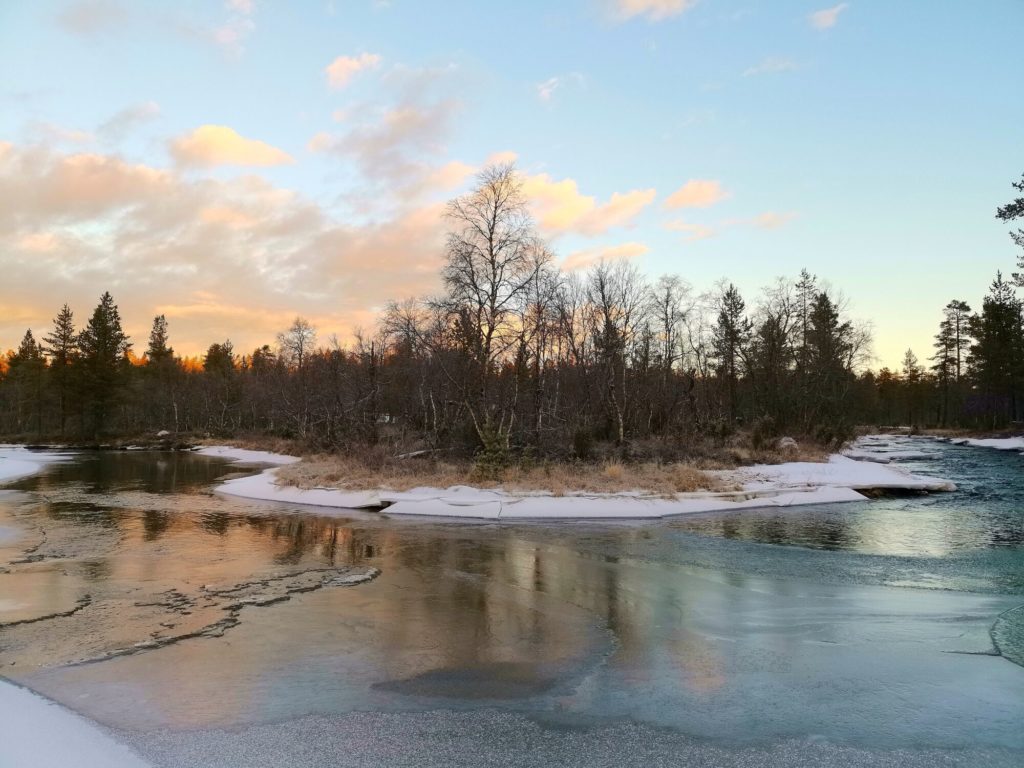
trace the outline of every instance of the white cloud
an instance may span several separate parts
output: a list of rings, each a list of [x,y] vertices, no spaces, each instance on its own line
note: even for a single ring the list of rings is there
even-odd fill
[[[849,7],[848,3],[844,2],[832,7],[811,13],[808,17],[809,22],[815,29],[827,29],[835,26],[841,13]]]
[[[149,101],[133,105],[119,111],[99,126],[96,133],[105,140],[117,142],[135,127],[145,122],[153,120],[160,116],[160,106],[154,101]]]
[[[683,13],[691,9],[697,4],[697,0],[612,0],[612,13],[615,18],[623,21],[638,17],[644,17],[651,21],[660,21]]]
[[[764,59],[758,64],[749,68],[742,73],[744,77],[754,76],[763,74],[778,73],[789,71],[793,71],[799,69],[799,65],[791,59],[782,57],[769,57]]]
[[[586,82],[582,74],[573,72],[567,75],[554,76],[536,85],[536,91],[539,99],[545,102],[549,102],[553,99],[555,92],[563,88],[569,84],[575,84],[581,86]]]

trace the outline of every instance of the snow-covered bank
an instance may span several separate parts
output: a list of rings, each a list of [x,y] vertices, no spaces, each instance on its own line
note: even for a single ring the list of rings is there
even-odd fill
[[[5,768],[122,768],[149,768],[149,763],[145,762],[126,746],[120,744],[88,720],[30,691],[0,679],[0,767]]]
[[[998,450],[1024,452],[1024,437],[1010,437],[1006,438],[990,438],[986,439],[966,438],[955,438],[948,440],[951,444],[974,447],[988,448]]]
[[[856,461],[843,456],[832,456],[828,463],[795,462],[777,465],[760,465],[715,473],[728,485],[739,488],[734,491],[681,493],[669,498],[638,491],[612,494],[570,493],[560,496],[542,492],[518,493],[461,486],[446,488],[418,488],[407,491],[370,490],[361,492],[326,488],[302,489],[278,484],[274,467],[254,476],[231,479],[216,488],[217,492],[237,497],[337,509],[383,509],[387,516],[420,516],[489,519],[647,519],[706,512],[858,501],[867,498],[859,490],[955,491],[955,485],[945,480],[914,475],[900,468]],[[289,463],[294,457],[277,457],[275,464]]]
[[[43,451],[30,451],[21,446],[9,445],[0,445],[0,484],[19,479],[34,474],[50,463],[66,460],[71,457],[66,454]]]

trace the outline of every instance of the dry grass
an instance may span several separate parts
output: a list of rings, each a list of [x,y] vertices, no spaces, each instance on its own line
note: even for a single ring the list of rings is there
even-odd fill
[[[282,483],[302,488],[323,487],[359,490],[385,488],[391,490],[407,490],[418,486],[447,487],[454,485],[477,485],[514,492],[549,492],[557,496],[575,492],[594,493],[613,493],[627,491],[641,491],[655,495],[670,496],[680,492],[729,490],[716,476],[687,464],[646,462],[630,463],[608,462],[598,464],[556,463],[510,468],[497,480],[485,481],[475,478],[472,465],[414,459],[393,459],[374,465],[356,458],[336,455],[316,455],[280,469],[277,474]]]

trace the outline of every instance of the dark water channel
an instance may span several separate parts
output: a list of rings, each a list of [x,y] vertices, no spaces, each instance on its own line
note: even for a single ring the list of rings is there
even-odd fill
[[[929,456],[907,466],[951,478],[961,486],[956,494],[886,498],[863,503],[694,517],[654,523],[477,524],[395,520],[373,513],[323,515],[301,508],[230,499],[211,492],[218,479],[242,469],[222,461],[183,453],[90,453],[0,489],[0,672],[112,728],[161,765],[257,765],[258,758],[236,756],[263,743],[310,748],[322,718],[335,718],[323,745],[374,717],[391,718],[387,729],[415,731],[403,744],[460,733],[498,734],[559,750],[586,733],[594,744],[610,728],[643,728],[645,745],[684,737],[709,750],[777,750],[791,743],[857,750],[981,750],[987,761],[1024,759],[1024,524],[1024,456],[928,443]],[[307,756],[276,764],[321,765],[322,751]],[[389,764],[422,764],[405,748]]]

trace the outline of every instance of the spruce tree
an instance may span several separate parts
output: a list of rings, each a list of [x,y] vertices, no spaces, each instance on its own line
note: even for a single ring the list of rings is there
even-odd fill
[[[718,365],[719,377],[725,382],[729,417],[732,422],[736,419],[738,412],[738,380],[751,337],[752,325],[749,319],[745,317],[745,303],[736,287],[731,283],[719,297],[719,310],[716,324],[713,330],[713,346]]]
[[[27,330],[17,350],[8,360],[9,369],[8,378],[15,391],[16,420],[20,431],[32,431],[37,435],[41,434],[46,364],[42,348],[36,341],[31,330]]]
[[[116,402],[125,383],[129,366],[128,355],[131,345],[128,337],[123,330],[118,309],[110,293],[105,291],[79,338],[82,379],[82,393],[91,421],[92,432],[98,439],[110,425],[111,408]]]
[[[1021,390],[1024,379],[1024,323],[1022,319],[1022,304],[1014,294],[1012,285],[1004,280],[1000,271],[983,302],[982,313],[971,319],[971,332],[975,340],[970,351],[969,363],[975,383],[984,398],[984,404],[992,426],[997,426],[1011,420],[1021,419],[1024,408],[1024,394]]]
[[[66,303],[53,321],[53,328],[50,334],[44,337],[45,351],[50,359],[49,375],[58,400],[59,428],[62,437],[65,433],[67,420],[73,395],[75,366],[79,356],[78,337],[74,326],[73,313]]]

